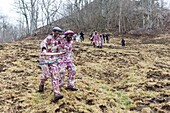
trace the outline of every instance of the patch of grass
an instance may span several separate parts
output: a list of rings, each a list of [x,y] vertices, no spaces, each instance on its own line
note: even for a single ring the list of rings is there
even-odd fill
[[[114,87],[121,86],[129,85],[128,86],[136,85],[143,82],[143,77],[141,76],[137,76],[136,74],[136,76],[132,74],[132,75],[127,76],[129,77],[125,77],[118,82],[114,84]]]
[[[38,104],[43,102],[43,98],[38,94],[32,94],[32,99],[33,103]]]
[[[151,98],[159,96],[159,92],[149,91],[144,91],[141,89],[139,89],[133,92],[129,92],[129,94],[131,97],[135,97],[146,98]]]
[[[93,69],[96,73],[100,72],[101,73],[102,72],[104,68],[103,65],[102,65],[98,63],[94,63],[86,62],[86,65],[88,65],[88,67],[92,68],[92,71]]]
[[[122,108],[126,110],[127,110],[133,106],[132,103],[132,101],[129,97],[126,92],[122,91],[118,91],[116,92],[115,93],[115,94],[117,98],[116,99],[117,103],[116,103],[118,108]]]

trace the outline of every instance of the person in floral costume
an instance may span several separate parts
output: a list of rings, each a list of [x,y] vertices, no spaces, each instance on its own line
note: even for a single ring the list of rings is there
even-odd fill
[[[93,36],[93,46],[96,47],[97,46],[98,47],[99,34],[98,34],[96,30]]]
[[[63,95],[61,95],[59,85],[59,79],[60,81],[59,73],[59,69],[56,63],[58,62],[58,57],[66,52],[63,52],[59,51],[59,46],[61,42],[60,41],[60,33],[62,32],[61,28],[57,27],[55,27],[52,29],[52,33],[45,38],[41,43],[40,46],[41,50],[40,57],[40,65],[42,69],[42,73],[43,73],[40,80],[39,90],[37,91],[42,92],[44,91],[44,85],[46,80],[50,77],[51,77],[52,81],[52,85],[54,92],[54,97],[53,101],[55,102],[63,98]]]
[[[75,91],[79,90],[74,86],[76,71],[76,68],[73,62],[72,51],[72,46],[73,42],[72,38],[74,34],[74,32],[70,30],[69,30],[64,33],[65,37],[63,38],[61,47],[63,50],[64,51],[67,53],[58,57],[60,57],[59,59],[62,61],[60,62],[59,60],[58,64],[59,69],[61,78],[60,83],[60,85],[63,85],[64,84],[65,72],[67,68],[68,72],[68,82],[66,90],[67,89],[68,90]]]

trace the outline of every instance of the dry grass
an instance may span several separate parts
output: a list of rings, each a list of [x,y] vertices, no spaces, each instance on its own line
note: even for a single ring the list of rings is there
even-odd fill
[[[55,104],[50,101],[53,97],[53,92],[51,86],[51,80],[47,81],[45,88],[45,92],[42,94],[36,92],[39,84],[39,80],[41,75],[41,71],[39,65],[39,44],[41,40],[29,40],[3,44],[0,51],[0,91],[0,112],[10,113],[8,112],[19,113],[52,113],[56,112],[65,113],[128,113],[135,113],[140,112],[144,113],[155,112],[161,112],[165,113],[169,112],[170,100],[170,56],[169,52],[170,50],[169,39],[170,41],[169,35],[159,35],[161,36],[150,39],[144,40],[146,38],[127,39],[127,46],[123,49],[120,45],[120,38],[112,38],[110,44],[105,44],[103,49],[93,48],[87,40],[82,43],[76,44],[77,48],[73,51],[77,70],[76,81],[76,85],[80,90],[76,92],[70,92],[64,89],[66,85],[60,90],[64,96],[64,98]],[[160,39],[166,40],[166,44],[158,43]]]

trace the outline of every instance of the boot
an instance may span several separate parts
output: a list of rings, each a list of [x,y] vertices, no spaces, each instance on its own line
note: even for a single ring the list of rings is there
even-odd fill
[[[38,92],[44,92],[44,85],[39,85],[39,89]]]
[[[68,86],[67,88],[66,86],[66,90],[75,91],[79,90],[78,89],[78,88]]]
[[[63,98],[63,95],[59,94],[55,94],[54,97],[53,101],[54,103]]]

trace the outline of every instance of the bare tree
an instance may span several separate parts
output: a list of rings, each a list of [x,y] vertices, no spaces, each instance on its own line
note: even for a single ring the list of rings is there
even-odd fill
[[[37,28],[37,23],[39,11],[38,2],[38,0],[30,0],[30,7],[27,7],[28,12],[29,10],[30,20],[30,32],[32,36],[34,32]]]
[[[19,30],[17,26],[15,25],[13,25],[7,21],[9,21],[9,18],[6,16],[1,15],[0,18],[0,41],[3,42],[11,41],[15,41],[19,36],[18,33],[19,35]]]
[[[38,2],[40,0],[26,0],[28,1],[24,0],[16,0],[15,3],[16,6],[14,6],[18,9],[17,12],[24,17],[25,20],[24,21],[26,25],[27,26],[25,26],[27,30],[26,29],[26,34],[32,35],[37,28],[38,17],[39,13]]]
[[[55,21],[56,17],[55,17],[57,13],[57,12],[59,9],[62,2],[62,0],[61,0],[58,2],[55,0],[41,0],[41,5],[42,3],[41,8],[41,9],[43,13],[45,16],[46,23],[47,25],[51,23],[53,22],[51,21]]]
[[[1,27],[0,25],[1,31],[1,40],[3,43],[6,37],[7,31],[7,20],[6,22],[7,18],[6,16],[1,16],[0,19],[0,23]]]
[[[27,9],[28,7],[27,3],[23,0],[17,0],[15,3],[17,8],[19,9],[17,12],[22,15],[23,15],[25,20],[26,26],[27,29],[26,34],[29,34],[30,33],[29,20],[28,13]]]

